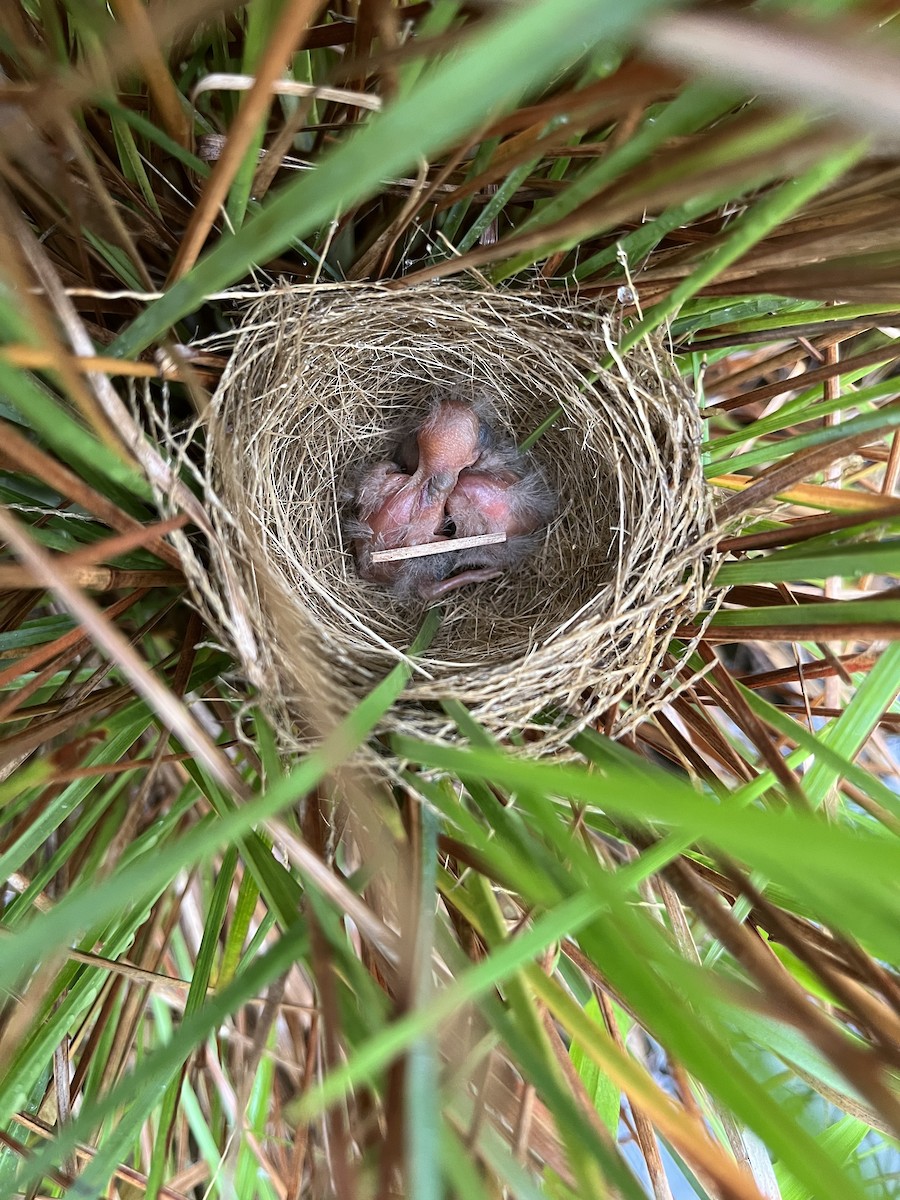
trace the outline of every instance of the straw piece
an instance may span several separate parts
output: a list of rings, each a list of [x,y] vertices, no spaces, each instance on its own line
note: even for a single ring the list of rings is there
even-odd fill
[[[481,546],[505,543],[508,535],[504,532],[500,533],[477,535],[462,538],[446,539],[441,541],[372,552],[371,559],[373,563],[400,561],[416,558],[436,555]]]

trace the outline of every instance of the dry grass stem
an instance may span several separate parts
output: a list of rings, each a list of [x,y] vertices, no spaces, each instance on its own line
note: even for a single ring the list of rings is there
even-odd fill
[[[405,546],[390,550],[374,551],[371,556],[373,562],[381,562],[400,561],[413,558],[437,555],[478,546],[491,545],[504,543],[507,539],[506,533],[477,535],[461,538],[449,538],[440,542],[425,543],[413,546]]]

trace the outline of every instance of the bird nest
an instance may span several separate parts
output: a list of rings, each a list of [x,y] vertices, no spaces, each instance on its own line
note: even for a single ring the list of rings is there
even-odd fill
[[[533,443],[530,454],[558,495],[556,511],[533,556],[498,579],[459,589],[445,598],[437,635],[412,665],[409,682],[381,727],[437,736],[450,725],[440,702],[458,700],[497,738],[517,733],[529,754],[559,749],[576,730],[615,710],[609,729],[633,722],[671,693],[674,668],[663,659],[675,629],[703,606],[714,524],[701,470],[699,412],[661,345],[650,341],[621,356],[610,318],[595,307],[538,293],[497,292],[444,284],[399,290],[369,285],[272,290],[248,310],[209,412],[204,481],[214,543],[208,555],[188,554],[188,580],[209,621],[234,652],[289,740],[299,743],[348,711],[401,659],[422,625],[424,608],[360,578],[347,533],[355,479],[427,415],[436,395],[451,393],[489,404],[497,433]]]

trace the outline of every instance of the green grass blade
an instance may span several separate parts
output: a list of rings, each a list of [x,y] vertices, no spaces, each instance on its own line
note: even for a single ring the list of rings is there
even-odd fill
[[[866,151],[869,142],[857,142],[834,153],[796,179],[778,188],[756,204],[735,222],[726,238],[688,277],[675,287],[665,301],[649,310],[646,315],[629,330],[623,339],[621,349],[623,353],[638,344],[641,339],[678,311],[683,303],[744,254],[815,195],[846,172]]]

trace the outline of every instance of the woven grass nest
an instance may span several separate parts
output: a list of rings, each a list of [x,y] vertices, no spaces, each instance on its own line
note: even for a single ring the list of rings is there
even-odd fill
[[[579,729],[625,699],[619,723],[632,722],[672,691],[663,671],[663,654],[677,624],[694,616],[703,601],[714,525],[700,466],[700,422],[696,407],[660,344],[647,342],[624,357],[618,353],[611,320],[596,307],[536,292],[523,294],[443,284],[401,290],[367,284],[274,289],[252,304],[234,340],[233,353],[208,413],[206,500],[217,542],[209,559],[196,559],[188,577],[208,619],[239,657],[287,739],[299,744],[348,711],[402,658],[421,625],[425,606],[397,601],[387,589],[360,580],[346,532],[355,478],[426,414],[436,394],[448,392],[491,404],[493,425],[520,443],[557,413],[530,451],[559,496],[556,514],[532,558],[500,579],[456,590],[444,602],[440,628],[381,727],[435,736],[450,727],[440,701],[460,700],[494,736],[523,731],[522,749],[533,755],[559,749]]]

